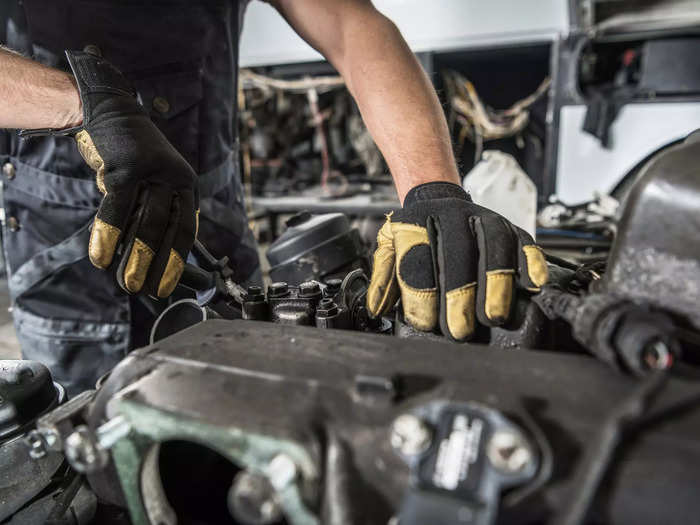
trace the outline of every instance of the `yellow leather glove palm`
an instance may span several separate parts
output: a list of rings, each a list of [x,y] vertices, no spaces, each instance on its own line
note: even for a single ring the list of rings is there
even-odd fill
[[[504,324],[510,316],[516,282],[525,289],[536,291],[547,282],[548,274],[544,256],[529,234],[518,228],[496,213],[475,204],[461,187],[453,183],[435,182],[418,186],[410,191],[405,200],[403,209],[389,216],[378,234],[371,281],[367,296],[367,306],[371,316],[376,317],[387,313],[401,296],[405,319],[418,330],[431,331],[439,325],[443,334],[456,341],[468,340],[473,334],[477,317],[481,323],[492,326]]]

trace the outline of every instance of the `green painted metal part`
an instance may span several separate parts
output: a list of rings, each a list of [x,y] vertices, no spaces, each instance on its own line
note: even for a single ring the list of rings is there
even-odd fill
[[[131,432],[115,443],[111,450],[112,456],[134,525],[152,525],[142,496],[141,476],[144,460],[149,450],[159,443],[174,440],[190,441],[210,448],[244,469],[264,474],[271,460],[280,454],[286,455],[293,461],[304,480],[312,482],[318,480],[319,475],[315,465],[304,448],[295,442],[247,432],[231,426],[216,426],[163,411],[123,397],[118,397],[113,400],[115,412],[121,414],[131,427]],[[288,522],[294,525],[318,525],[319,519],[307,507],[303,501],[298,482],[289,484],[277,493]]]

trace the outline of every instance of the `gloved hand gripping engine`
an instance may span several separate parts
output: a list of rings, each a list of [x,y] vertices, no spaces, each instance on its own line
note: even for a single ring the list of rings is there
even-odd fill
[[[184,263],[196,237],[197,215],[196,174],[150,119],[147,113],[138,102],[129,83],[115,67],[103,59],[87,53],[67,51],[67,57],[77,83],[83,107],[83,123],[81,127],[49,132],[56,135],[74,135],[80,152],[87,163],[96,173],[98,188],[104,195],[92,227],[88,251],[91,262],[98,268],[105,269],[111,265],[120,244],[123,248],[117,268],[117,281],[124,290],[132,294],[143,290],[152,295],[167,297],[172,293],[184,269]]]
[[[393,307],[400,295],[405,319],[418,330],[431,331],[439,325],[443,334],[457,341],[468,340],[475,332],[475,317],[483,324],[491,326],[504,324],[510,316],[516,282],[525,289],[536,291],[547,282],[547,266],[540,248],[535,245],[531,236],[496,213],[473,203],[467,193],[458,185],[445,182],[432,182],[415,187],[406,196],[403,209],[388,216],[377,237],[378,245],[374,258],[372,277],[367,297],[368,311],[375,317],[385,314]]]
[[[119,242],[125,247],[117,270],[117,281],[127,292],[136,293],[144,287],[151,294],[166,298],[172,293],[184,269],[184,262],[196,236],[197,221],[196,173],[152,122],[146,112],[138,103],[127,81],[111,64],[100,58],[81,52],[67,52],[68,59],[78,84],[84,112],[83,127],[75,136],[80,153],[97,174],[97,186],[104,195],[92,229],[88,255],[94,266],[105,269],[111,264]]]

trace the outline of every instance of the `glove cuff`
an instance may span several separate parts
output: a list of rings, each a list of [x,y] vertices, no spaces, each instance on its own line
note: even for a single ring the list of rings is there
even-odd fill
[[[454,198],[472,202],[469,195],[460,185],[450,182],[439,181],[435,182],[430,182],[419,185],[411,189],[406,196],[404,202],[403,207],[405,208],[414,204],[417,202],[436,199]]]
[[[77,127],[62,129],[44,129],[20,130],[19,135],[23,138],[42,136],[72,136],[83,129],[91,121],[93,102],[88,95],[97,94],[119,95],[133,98],[136,104],[136,93],[128,81],[117,68],[107,61],[94,55],[80,51],[65,51],[72,72],[76,80],[77,86],[83,109],[83,124]]]
[[[97,93],[110,93],[134,97],[135,93],[129,82],[114,65],[102,58],[86,52],[69,50],[65,52],[70,67],[76,79],[81,98],[88,94]]]

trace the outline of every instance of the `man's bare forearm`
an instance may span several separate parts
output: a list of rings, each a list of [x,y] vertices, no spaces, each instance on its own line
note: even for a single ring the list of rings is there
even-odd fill
[[[72,75],[62,71],[44,66],[0,46],[0,128],[11,129],[41,129],[46,128],[61,129],[80,125],[82,121],[82,108],[78,92]]]
[[[459,178],[447,125],[442,109],[432,84],[394,24],[383,17],[373,17],[365,23],[359,18],[355,26],[349,23],[344,36],[347,43],[343,58],[338,65],[372,135],[383,153],[393,175],[401,202],[411,188],[421,183],[442,180],[459,183]]]
[[[444,114],[432,84],[394,24],[375,9],[369,0],[269,0],[301,35],[330,61],[343,76],[359,107],[366,125],[385,158],[393,176],[401,201],[412,187],[425,182],[444,181],[459,183],[459,176],[453,153],[449,132]]]

